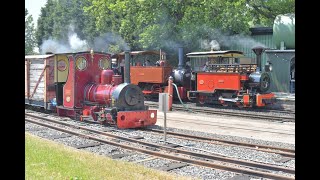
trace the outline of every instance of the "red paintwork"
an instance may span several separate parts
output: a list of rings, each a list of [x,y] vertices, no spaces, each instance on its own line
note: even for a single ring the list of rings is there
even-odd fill
[[[111,54],[105,54],[95,53],[92,59],[90,52],[86,52],[84,53],[78,53],[75,57],[75,59],[82,56],[87,60],[87,68],[83,71],[76,69],[75,78],[76,79],[75,86],[76,93],[75,94],[76,98],[75,101],[76,107],[82,107],[81,101],[85,100],[84,99],[84,87],[93,82],[97,79],[101,79],[100,77],[102,69],[100,69],[99,64],[99,60],[104,57],[111,60],[110,55]]]
[[[249,76],[247,75],[241,75],[240,78],[241,81],[245,81],[249,80]]]
[[[168,104],[169,108],[169,111],[172,111],[173,94],[173,83],[172,85],[173,81],[173,78],[169,78],[168,82],[167,91],[169,96],[169,100]]]
[[[111,70],[102,70],[101,75],[101,83],[102,85],[107,84],[111,84],[112,78],[112,77],[114,74],[115,73]]]
[[[186,93],[186,88],[184,87],[178,87],[178,89],[179,95],[181,99],[186,99],[187,98]]]
[[[267,94],[257,94],[256,97],[256,106],[261,107],[267,105],[261,101],[264,99],[271,99],[275,98],[275,95],[273,93],[269,93]]]
[[[94,112],[104,112],[104,107],[110,107],[112,103],[112,93],[118,85],[122,83],[122,77],[119,75],[114,75],[113,70],[102,70],[99,66],[99,60],[102,58],[110,59],[110,54],[104,54],[96,53],[92,56],[89,52],[84,52],[82,53],[72,54],[68,55],[69,61],[69,72],[66,83],[63,88],[63,107],[57,107],[57,112],[59,116],[64,116],[75,117],[77,112],[80,116],[80,120],[83,120],[83,118],[91,115],[95,121],[98,119]],[[157,117],[157,110],[142,110],[140,111],[121,111],[117,113],[118,128],[133,128],[146,126],[155,124]],[[76,66],[76,60],[80,57],[86,59],[86,68],[80,71]],[[111,115],[107,113],[101,115],[101,119],[105,119],[111,123],[113,122]],[[101,104],[96,106],[84,105],[85,100],[93,103]],[[151,118],[151,114],[153,114],[154,118]]]
[[[172,67],[168,67],[158,66],[159,67],[151,66],[131,66],[130,69],[130,77],[131,83],[137,85],[140,83],[162,84],[166,84],[170,75],[172,71]]]
[[[64,85],[63,90],[63,106],[66,107],[70,108],[74,108],[74,93],[75,95],[74,88],[74,80],[75,66],[74,59],[72,55],[70,55],[68,56],[69,62],[69,71],[66,84]],[[71,99],[70,100],[68,103],[67,98],[67,97]]]
[[[84,52],[82,53],[72,54],[68,55],[69,63],[69,71],[66,83],[63,88],[63,106],[67,108],[82,108],[82,103],[81,103],[84,99],[84,89],[87,84],[94,83],[100,83],[100,76],[102,69],[99,68],[99,60],[103,57],[107,57],[105,58],[110,59],[110,54],[102,54],[98,53],[94,54],[93,59],[92,57],[90,53],[91,52]],[[75,62],[78,57],[84,57],[87,61],[87,68],[82,71],[78,70],[75,66]],[[70,101],[68,103],[67,101],[67,97],[70,97]]]
[[[249,106],[250,104],[250,96],[248,95],[243,95],[243,102],[244,106]]]
[[[93,102],[97,102],[101,104],[105,104],[108,106],[110,106],[112,93],[116,88],[118,86],[109,85],[111,84],[101,85],[93,84],[89,84],[85,89],[85,93],[84,91],[85,96],[85,100]]]
[[[112,78],[112,82],[114,85],[118,85],[122,83],[122,76],[120,75],[113,75]]]
[[[197,91],[205,91],[212,92],[217,89],[230,90],[240,90],[241,85],[240,80],[241,75],[238,73],[209,73],[201,72],[197,74]]]
[[[124,111],[118,112],[117,119],[117,124],[118,128],[134,128],[148,126],[153,125],[156,123],[157,117],[157,110],[146,110],[142,111]],[[151,116],[152,112],[154,115],[154,117],[152,119]]]

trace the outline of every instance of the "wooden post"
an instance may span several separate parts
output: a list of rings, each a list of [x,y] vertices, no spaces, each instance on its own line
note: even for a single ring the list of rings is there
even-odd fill
[[[29,99],[30,93],[30,62],[31,61],[27,60],[25,62],[25,95],[27,98],[28,99]]]
[[[173,77],[171,76],[170,75],[168,82],[168,89],[169,99],[168,103],[169,111],[172,111],[173,94],[173,83],[172,85],[173,81]]]

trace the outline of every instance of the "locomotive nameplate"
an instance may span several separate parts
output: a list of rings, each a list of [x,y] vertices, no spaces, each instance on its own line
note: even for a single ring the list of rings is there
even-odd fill
[[[58,70],[61,71],[65,71],[67,66],[65,60],[62,59],[58,61]]]

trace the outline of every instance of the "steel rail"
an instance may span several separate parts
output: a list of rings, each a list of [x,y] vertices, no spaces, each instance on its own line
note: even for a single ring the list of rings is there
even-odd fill
[[[133,147],[110,141],[105,140],[92,136],[81,133],[79,133],[43,123],[34,121],[35,120],[27,119],[25,120],[39,125],[40,125],[52,128],[61,131],[80,136],[86,138],[109,144],[122,147],[127,149],[134,150],[145,153],[162,157],[181,161],[194,164],[225,170],[246,174],[258,176],[267,178],[286,179],[292,179],[292,177],[277,175],[271,173],[255,171],[250,169],[226,166],[225,165],[215,164],[205,161],[195,160],[183,157],[179,157],[161,153],[154,152],[149,150]],[[81,129],[115,138],[137,143],[141,144],[155,147],[160,149],[172,151],[178,153],[196,156],[208,159],[210,159],[232,163],[238,163],[244,165],[250,165],[256,168],[262,168],[281,171],[290,173],[294,173],[296,171],[293,169],[285,168],[271,165],[259,164],[260,163],[251,162],[240,160],[235,160],[231,158],[226,158],[222,157],[196,153],[182,150],[178,150],[174,148],[158,145],[159,144],[148,143],[138,140],[118,136],[84,127],[73,125],[67,123],[36,116],[32,115],[30,116],[32,117],[60,124],[79,129]]]
[[[215,138],[204,137],[192,135],[181,133],[167,131],[165,132],[169,135],[177,136],[180,138],[188,139],[193,140],[205,140],[202,142],[213,143],[211,144],[216,144],[215,142],[211,142],[213,141],[229,144],[236,146],[241,146],[246,148],[255,150],[260,151],[262,151],[270,153],[274,153],[289,157],[295,157],[295,150],[293,149],[283,148],[265,145],[256,144],[241,142],[232,141]],[[163,133],[163,130],[151,129],[141,129],[144,131],[148,131],[158,133]],[[275,150],[284,151],[282,152],[272,151]]]
[[[277,116],[264,115],[260,115],[249,113],[234,112],[228,111],[221,111],[213,109],[203,109],[192,107],[187,107],[192,111],[198,113],[214,114],[219,115],[234,116],[239,117],[243,117],[259,119],[263,119],[272,120],[289,122],[293,122],[295,121],[295,117]],[[178,110],[185,111],[187,110],[182,107],[174,106],[173,105],[172,110]],[[150,107],[157,108],[159,107],[157,106],[159,105],[144,103]]]

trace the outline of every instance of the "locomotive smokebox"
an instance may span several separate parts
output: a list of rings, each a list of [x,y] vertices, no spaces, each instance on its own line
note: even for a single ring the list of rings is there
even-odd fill
[[[183,56],[183,47],[179,47],[178,52],[178,56],[179,60],[178,69],[180,69],[184,68],[185,64]]]
[[[262,52],[266,49],[265,48],[261,46],[257,46],[257,47],[252,48],[253,51],[256,55],[257,67],[258,65],[257,71],[258,71],[262,70],[261,65],[261,56]]]
[[[125,60],[124,75],[124,83],[130,83],[130,56],[129,51],[125,51]]]
[[[178,55],[179,57],[179,61],[178,68],[173,70],[173,72],[171,74],[172,78],[173,76],[173,81],[176,85],[186,87],[184,88],[188,88],[190,87],[190,83],[191,73],[190,69],[186,69],[185,66],[185,64],[183,56],[183,48],[181,47],[179,47]]]

